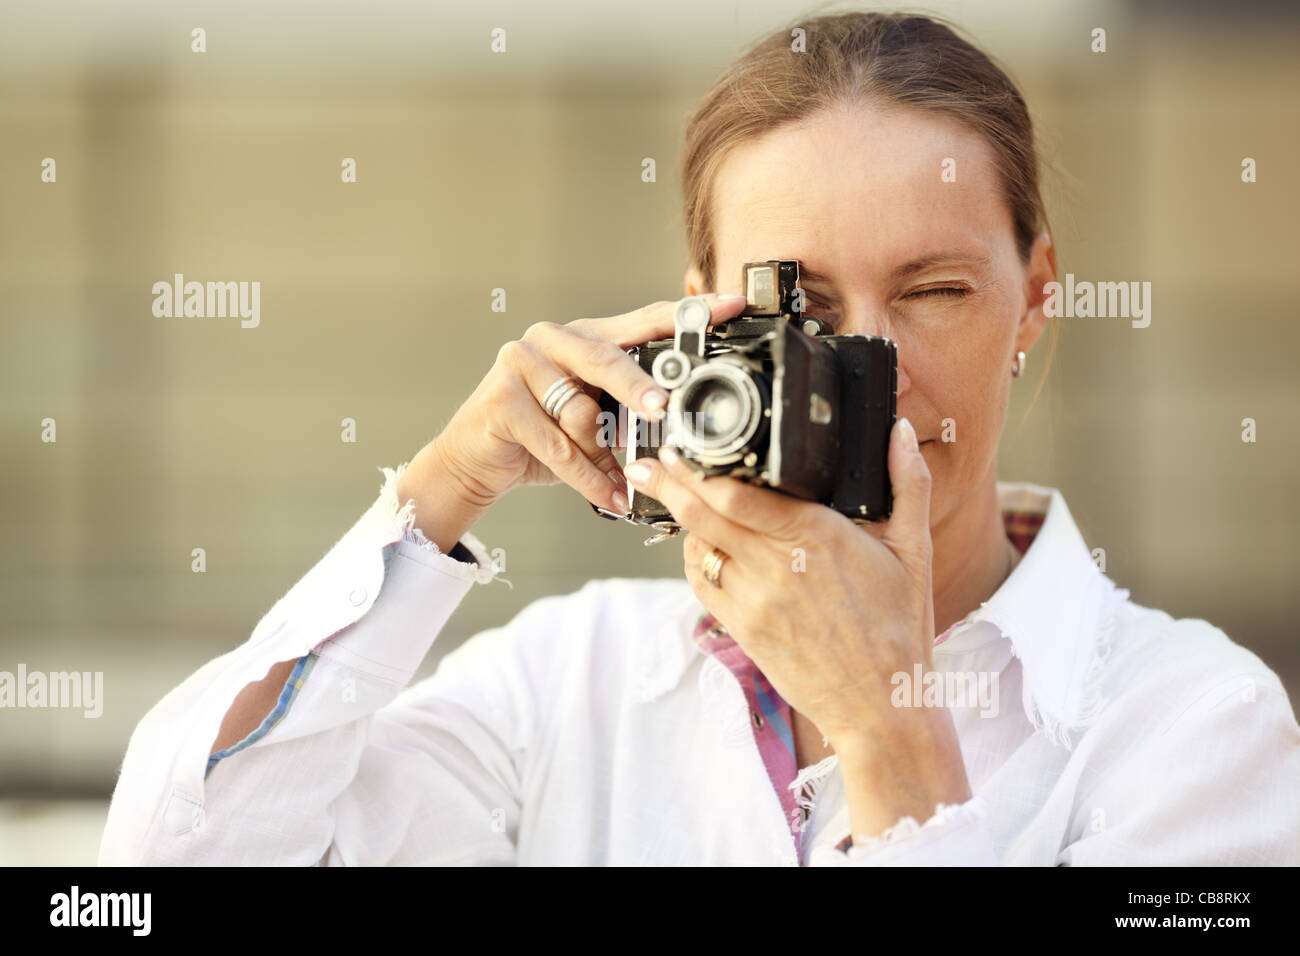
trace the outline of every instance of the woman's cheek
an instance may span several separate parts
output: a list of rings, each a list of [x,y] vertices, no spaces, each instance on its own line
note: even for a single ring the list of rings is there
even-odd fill
[[[950,476],[952,463],[951,458],[953,445],[937,440],[921,445],[921,452],[931,476],[931,497],[930,520],[932,528],[940,523],[948,514],[951,509],[953,499]]]

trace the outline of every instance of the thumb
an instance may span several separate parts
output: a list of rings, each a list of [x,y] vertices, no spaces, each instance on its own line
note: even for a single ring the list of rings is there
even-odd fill
[[[893,495],[892,513],[883,530],[880,540],[901,556],[905,554],[929,560],[931,545],[930,531],[931,475],[919,448],[915,431],[908,418],[899,418],[895,424],[890,437],[888,463]]]

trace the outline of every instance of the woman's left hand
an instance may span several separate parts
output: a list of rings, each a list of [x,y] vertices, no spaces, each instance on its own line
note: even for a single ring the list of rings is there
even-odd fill
[[[933,813],[934,802],[960,802],[970,795],[951,717],[944,708],[902,708],[892,705],[893,675],[903,673],[912,681],[916,664],[931,670],[934,624],[929,516],[931,477],[910,423],[900,418],[891,435],[888,462],[893,491],[893,513],[885,523],[859,526],[833,509],[728,477],[703,477],[666,447],[658,460],[642,459],[624,469],[633,486],[662,502],[687,531],[684,547],[686,577],[699,600],[721,623],[792,708],[810,720],[834,747],[846,776],[854,766],[865,776],[908,777],[899,794],[860,798],[853,831],[892,824],[904,813]],[[716,588],[705,579],[700,565],[714,547],[726,554]]]

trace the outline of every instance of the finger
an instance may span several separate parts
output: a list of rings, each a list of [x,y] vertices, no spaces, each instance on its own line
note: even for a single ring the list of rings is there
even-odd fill
[[[928,556],[931,545],[930,531],[931,475],[918,446],[914,428],[906,418],[900,418],[894,425],[889,444],[888,463],[893,494],[892,514],[882,529],[879,539],[897,553],[903,550]]]
[[[683,546],[683,564],[685,577],[702,604],[721,622],[740,620],[735,610],[744,604],[744,597],[750,584],[746,577],[743,563],[713,542],[692,533],[686,536]],[[716,547],[727,556],[718,575],[718,585],[710,584],[703,575],[703,560]]]
[[[625,481],[614,453],[617,443],[618,423],[610,420],[590,393],[581,389],[561,405],[558,417],[551,416],[597,468],[614,484],[625,491]],[[552,386],[567,379],[575,386],[583,385],[539,350],[525,341],[518,341],[515,348],[506,351],[505,359],[524,380],[543,413],[548,414],[542,404]]]
[[[755,485],[736,479],[720,476],[705,476],[683,461],[676,449],[666,446],[659,450],[659,460],[670,475],[687,487],[715,512],[739,526],[759,535],[781,537],[800,520],[802,510],[812,505],[767,487]]]
[[[616,344],[606,339],[583,335],[571,327],[543,321],[529,327],[521,341],[546,357],[548,361],[561,368],[584,384],[606,392],[641,416],[654,420],[662,419],[668,395],[638,363],[634,358]],[[549,381],[538,394],[542,396]]]
[[[628,509],[625,488],[621,479],[617,483],[594,463],[554,418],[545,412],[525,382],[520,378],[517,385],[520,395],[512,404],[513,411],[504,417],[510,440],[522,446],[535,458],[547,467],[559,479],[575,489],[591,503],[611,511],[626,513]]]
[[[667,394],[625,349],[629,345],[672,336],[676,302],[660,302],[620,317],[580,320],[564,326],[548,322],[538,323],[528,329],[523,339],[535,344],[556,362],[584,382],[608,393],[622,404],[651,420],[659,420],[667,403]],[[715,324],[740,313],[746,301],[743,296],[723,297],[705,296],[711,304],[711,322]]]
[[[569,323],[569,327],[583,335],[607,340],[620,348],[626,348],[653,340],[673,337],[675,330],[674,318],[677,301],[663,300],[619,316],[585,319]],[[717,293],[707,293],[702,296],[710,302],[711,312],[710,324],[714,325],[739,315],[747,301],[744,295],[724,295]]]
[[[636,459],[624,468],[625,475],[632,486],[664,504],[677,522],[689,531],[717,544],[730,554],[756,552],[762,545],[755,534],[714,509],[699,494],[701,487],[709,482],[701,482],[696,474],[687,469],[688,474],[671,475],[662,461],[650,457]],[[661,456],[668,450],[660,449]]]

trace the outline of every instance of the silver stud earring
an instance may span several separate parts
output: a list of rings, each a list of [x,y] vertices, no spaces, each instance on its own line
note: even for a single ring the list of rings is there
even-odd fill
[[[1024,372],[1026,361],[1026,352],[1018,350],[1016,353],[1016,358],[1012,365],[1012,376],[1017,378],[1022,376]]]

